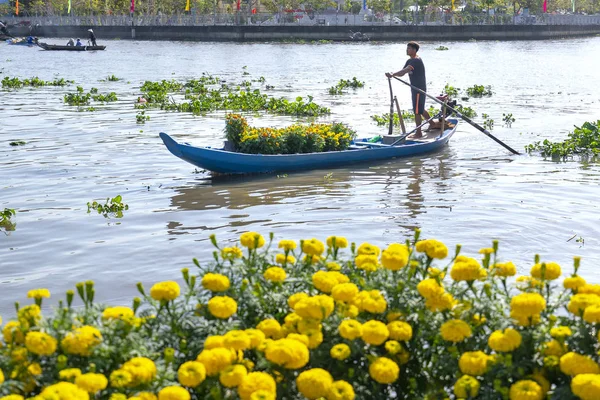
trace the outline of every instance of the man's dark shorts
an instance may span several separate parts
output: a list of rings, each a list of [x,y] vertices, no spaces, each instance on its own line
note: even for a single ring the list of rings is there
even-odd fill
[[[421,115],[424,113],[425,109],[425,98],[426,96],[418,91],[412,90],[412,98],[413,110],[415,114]]]

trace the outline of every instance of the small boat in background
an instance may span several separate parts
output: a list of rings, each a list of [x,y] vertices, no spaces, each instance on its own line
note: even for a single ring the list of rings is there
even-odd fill
[[[313,153],[268,155],[239,153],[226,150],[222,148],[196,147],[186,143],[182,144],[177,142],[166,133],[160,133],[161,138],[169,151],[174,155],[198,167],[211,171],[224,174],[242,174],[257,173],[290,172],[313,169],[340,167],[357,163],[412,156],[435,151],[446,145],[456,130],[458,123],[458,119],[448,119],[449,127],[442,132],[438,129],[423,132],[423,137],[416,139],[387,137],[389,144],[381,137],[373,141],[365,139],[354,141],[348,150]]]
[[[31,47],[37,46],[37,43],[34,41],[29,41],[25,38],[12,38],[10,39],[6,39],[6,43],[10,45],[15,45]]]
[[[106,46],[75,46],[57,45],[53,45],[45,43],[39,43],[38,46],[45,50],[50,50],[73,51],[92,51],[105,50]]]

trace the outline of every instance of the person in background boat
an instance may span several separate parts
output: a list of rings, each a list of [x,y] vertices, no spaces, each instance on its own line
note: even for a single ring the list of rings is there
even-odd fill
[[[422,60],[417,54],[420,46],[417,42],[412,41],[407,44],[406,54],[410,57],[406,62],[403,68],[399,71],[392,73],[386,73],[387,78],[409,74],[410,84],[426,92],[426,77],[424,64]],[[422,116],[427,120],[431,118],[425,107],[425,95],[411,88],[413,108],[415,115],[415,122],[418,127],[422,122]],[[432,120],[429,125],[432,130],[441,126],[439,122],[435,122]],[[422,137],[422,132],[420,127],[411,138],[418,138]]]
[[[89,35],[89,41],[90,41],[92,46],[97,46],[96,41],[96,37],[92,29],[88,29]]]
[[[70,38],[66,45],[67,46],[74,46],[75,44],[75,42],[73,38]]]
[[[32,45],[34,44],[34,37],[32,36],[28,36],[26,39],[27,44]]]
[[[75,45],[76,47],[83,46],[83,45],[79,38],[78,38]]]

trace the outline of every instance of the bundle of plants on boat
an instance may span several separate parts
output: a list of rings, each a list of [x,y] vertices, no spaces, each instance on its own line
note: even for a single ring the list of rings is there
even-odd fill
[[[257,154],[293,154],[347,150],[357,133],[342,123],[322,124],[313,123],[308,125],[296,124],[282,128],[274,128],[270,127],[258,128],[249,126],[245,118],[238,114],[228,114],[226,118],[226,125],[225,132],[227,141],[226,149],[242,153]]]

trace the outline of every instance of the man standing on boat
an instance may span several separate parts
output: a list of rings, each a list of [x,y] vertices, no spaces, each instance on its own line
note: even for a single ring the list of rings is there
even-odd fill
[[[92,46],[97,46],[96,41],[96,37],[92,29],[88,29],[89,35],[89,41],[90,41]]]
[[[409,74],[411,85],[416,87],[426,92],[426,81],[425,68],[422,59],[417,55],[420,45],[416,42],[412,41],[407,44],[406,54],[410,57],[406,62],[404,68],[394,73],[386,73],[387,78]],[[425,95],[411,88],[413,109],[415,114],[415,120],[417,127],[422,124],[422,115],[427,121],[431,118],[429,114],[425,109]],[[420,128],[417,128],[416,133],[411,137],[418,138],[422,137],[422,132]],[[432,121],[430,124],[430,128],[436,128],[438,123]]]

